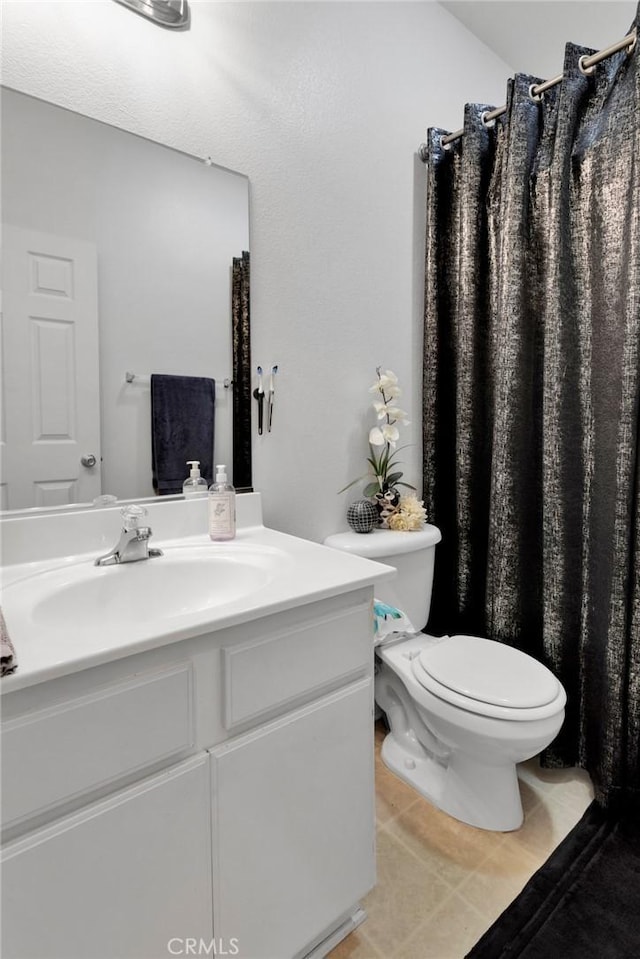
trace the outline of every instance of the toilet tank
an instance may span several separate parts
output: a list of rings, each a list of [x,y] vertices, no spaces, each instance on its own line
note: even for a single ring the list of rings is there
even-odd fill
[[[377,529],[365,534],[347,532],[330,535],[324,542],[327,546],[357,555],[395,567],[398,573],[395,579],[385,581],[376,586],[376,598],[399,608],[406,614],[417,629],[422,629],[427,623],[430,608],[435,556],[435,547],[442,537],[439,528],[426,523],[420,531],[397,531]]]

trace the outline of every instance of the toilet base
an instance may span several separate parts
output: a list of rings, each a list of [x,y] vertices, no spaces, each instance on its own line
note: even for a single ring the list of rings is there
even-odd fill
[[[383,741],[381,753],[382,760],[389,769],[431,803],[442,811],[471,826],[493,831],[514,831],[523,824],[523,813],[515,764],[491,766],[474,762],[465,756],[453,754],[449,759],[438,760],[426,753],[420,755],[403,747],[390,732]]]

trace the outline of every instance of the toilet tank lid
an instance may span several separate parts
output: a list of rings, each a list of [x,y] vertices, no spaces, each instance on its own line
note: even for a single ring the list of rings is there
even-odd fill
[[[324,545],[360,556],[373,559],[411,552],[435,546],[441,539],[441,534],[438,528],[430,524],[426,524],[422,529],[413,531],[400,531],[377,529],[365,534],[356,533],[351,531],[331,535],[324,540]]]

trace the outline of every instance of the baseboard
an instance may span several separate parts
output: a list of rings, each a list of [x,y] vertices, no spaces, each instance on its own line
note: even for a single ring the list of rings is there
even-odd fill
[[[328,935],[324,938],[300,959],[324,959],[343,939],[357,928],[366,919],[367,915],[363,908],[357,905],[352,915],[349,916]]]

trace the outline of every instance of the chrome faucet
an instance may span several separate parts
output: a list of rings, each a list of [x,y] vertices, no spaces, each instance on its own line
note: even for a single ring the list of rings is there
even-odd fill
[[[120,512],[123,518],[123,526],[118,544],[108,553],[95,560],[95,566],[101,566],[141,561],[162,555],[162,550],[149,547],[149,541],[152,531],[149,526],[139,526],[139,520],[147,514],[147,509],[138,505],[131,505],[122,508]]]

